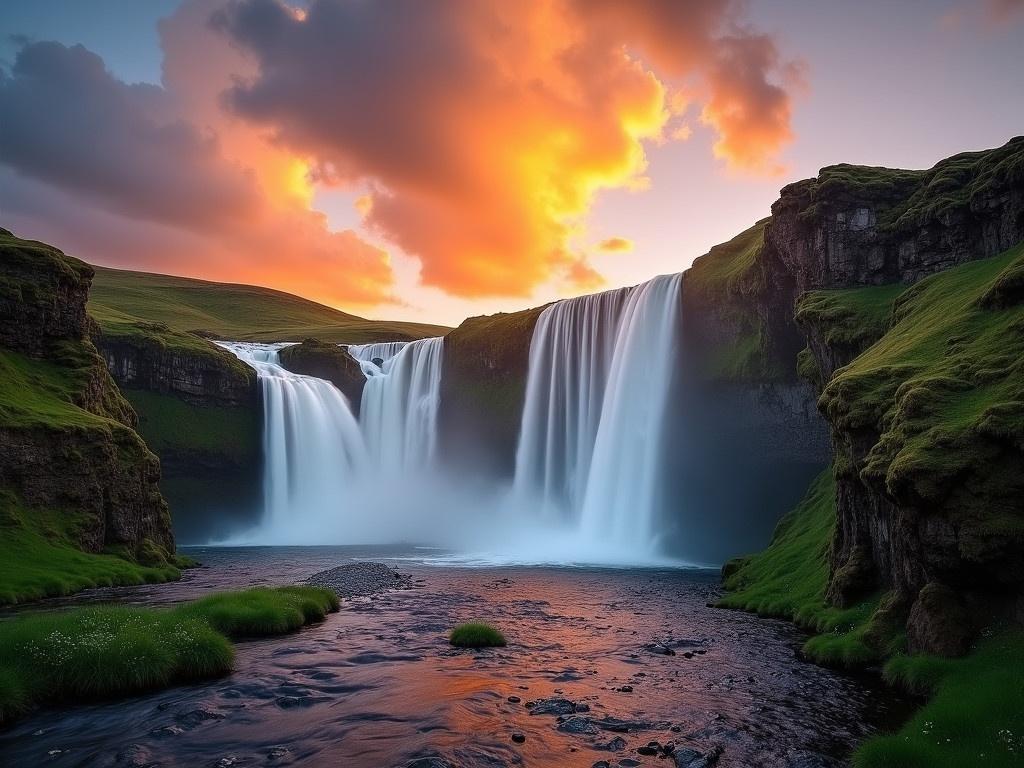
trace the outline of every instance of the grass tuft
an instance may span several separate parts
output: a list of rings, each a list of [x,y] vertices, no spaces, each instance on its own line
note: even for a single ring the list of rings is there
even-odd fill
[[[499,630],[485,623],[474,622],[460,625],[452,630],[449,639],[451,644],[457,647],[468,648],[502,647],[507,644],[506,638]]]

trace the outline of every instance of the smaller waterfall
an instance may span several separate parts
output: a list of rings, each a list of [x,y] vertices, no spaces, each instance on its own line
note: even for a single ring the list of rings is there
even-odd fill
[[[366,471],[367,458],[359,425],[344,395],[327,381],[290,372],[281,366],[278,352],[285,344],[274,345],[220,342],[222,346],[256,369],[261,387],[264,415],[263,445],[264,459],[264,530],[285,534],[302,522],[307,529],[336,514],[353,481]]]
[[[349,347],[350,354],[359,361],[367,378],[361,401],[360,420],[371,463],[380,474],[393,478],[411,472],[425,469],[431,462],[435,454],[438,411],[444,339],[437,337],[406,343],[374,344]]]

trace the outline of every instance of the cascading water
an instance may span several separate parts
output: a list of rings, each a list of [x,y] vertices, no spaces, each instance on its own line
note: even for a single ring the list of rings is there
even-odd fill
[[[546,309],[538,320],[531,344],[528,383],[516,463],[515,495],[523,501],[538,494],[549,516],[554,508],[586,541],[607,543],[636,552],[650,552],[654,542],[653,524],[659,504],[662,484],[660,452],[676,351],[679,347],[681,274],[661,276],[633,288],[562,301]]]
[[[434,457],[444,340],[438,337],[406,343],[378,344],[349,347],[349,353],[359,361],[367,378],[362,395],[360,421],[372,464],[380,474],[397,479],[404,473],[426,469]],[[378,366],[374,360],[382,360]]]
[[[263,442],[264,462],[264,534],[269,537],[293,536],[300,521],[308,528],[338,506],[338,501],[348,493],[353,481],[366,471],[368,459],[359,426],[344,395],[328,381],[290,372],[280,365],[279,350],[283,345],[269,345],[222,342],[219,344],[256,369],[261,388],[264,416]]]

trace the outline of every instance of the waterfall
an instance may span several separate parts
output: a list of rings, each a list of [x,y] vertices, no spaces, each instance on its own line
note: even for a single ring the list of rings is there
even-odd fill
[[[537,321],[530,347],[526,394],[516,459],[515,490],[520,495],[536,494],[544,505],[545,514],[551,515],[577,508],[582,502],[601,415],[606,380],[615,348],[617,327],[631,290],[627,288],[561,301],[545,309]]]
[[[515,493],[522,500],[538,496],[547,516],[557,514],[589,540],[608,542],[637,551],[649,550],[654,540],[654,524],[663,483],[660,456],[675,356],[679,346],[681,275],[660,276],[636,287],[563,301],[546,308],[538,320],[531,343],[526,398],[516,458]]]
[[[371,462],[382,475],[396,478],[408,472],[427,468],[434,456],[444,342],[443,338],[437,337],[407,343],[377,344],[348,347],[350,354],[359,361],[367,378],[361,401],[360,421]],[[379,366],[374,359],[383,361]]]
[[[359,426],[344,395],[330,383],[321,379],[293,373],[280,366],[278,350],[285,345],[273,345],[220,342],[222,346],[253,367],[257,372],[261,389],[264,417],[263,440],[264,470],[264,529],[271,532],[284,532],[301,519],[309,527],[333,513],[349,491],[352,482],[366,471],[367,455]]]

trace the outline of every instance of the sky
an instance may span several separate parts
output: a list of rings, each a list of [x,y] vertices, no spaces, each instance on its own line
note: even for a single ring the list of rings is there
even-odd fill
[[[694,259],[767,214],[781,187],[838,161],[923,169],[956,152],[997,146],[1024,132],[1024,0],[749,0],[200,0],[4,0],[0,14],[0,225],[95,264],[275,287],[368,317],[456,324],[468,316],[518,309],[685,269]]]

